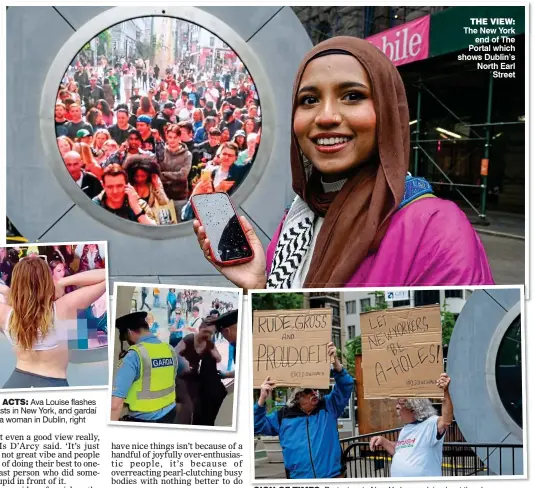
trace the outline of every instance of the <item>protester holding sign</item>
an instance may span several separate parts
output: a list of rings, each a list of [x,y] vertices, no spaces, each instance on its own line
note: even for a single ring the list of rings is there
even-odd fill
[[[401,421],[405,424],[401,431],[397,442],[390,441],[381,436],[374,436],[370,442],[370,447],[373,451],[380,447],[384,448],[393,458],[391,468],[391,477],[433,477],[442,475],[442,459],[445,434],[453,419],[453,406],[449,392],[450,377],[444,373],[437,379],[437,386],[444,391],[441,416],[438,416],[429,399],[416,398],[406,399],[401,398],[397,402],[396,409]]]
[[[254,408],[254,435],[262,435],[279,436],[287,477],[293,479],[330,478],[343,478],[345,469],[341,461],[342,453],[337,432],[337,420],[342,414],[349,401],[353,388],[354,380],[343,367],[337,356],[335,346],[331,341],[328,345],[328,354],[333,361],[335,385],[331,392],[321,399],[317,390],[309,388],[294,388],[286,406],[280,410],[267,415],[265,404],[267,398],[277,384],[267,376],[261,388],[260,398]]]

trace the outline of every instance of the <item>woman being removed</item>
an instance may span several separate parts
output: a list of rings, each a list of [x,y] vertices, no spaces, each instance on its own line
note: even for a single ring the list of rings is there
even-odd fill
[[[307,54],[298,71],[293,90],[292,125],[290,156],[293,189],[297,195],[277,230],[266,253],[252,227],[243,216],[241,221],[254,249],[254,260],[241,265],[216,268],[228,279],[241,288],[303,288],[359,286],[474,285],[494,283],[482,244],[463,212],[452,202],[435,197],[428,182],[422,178],[413,178],[408,173],[410,149],[409,114],[405,89],[398,71],[385,54],[367,41],[351,37],[337,37],[318,44]],[[209,241],[202,226],[196,221],[194,226],[201,248],[209,260]]]

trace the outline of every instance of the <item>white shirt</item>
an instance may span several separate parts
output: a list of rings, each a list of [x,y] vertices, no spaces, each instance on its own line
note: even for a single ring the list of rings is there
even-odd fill
[[[317,241],[318,236],[324,221],[324,218],[320,217],[315,218],[312,241],[308,251],[299,266],[293,278],[291,285],[292,290],[302,288],[310,267],[314,249]],[[339,191],[348,179],[344,179],[334,183],[322,182],[323,188],[325,192]]]
[[[179,120],[180,122],[185,121],[190,121],[192,117],[191,112],[186,108],[182,108],[184,109],[181,109],[178,115]]]
[[[437,424],[439,417],[434,415],[421,422],[416,422],[405,425],[400,432],[398,441],[397,441],[391,467],[391,477],[442,477],[442,462],[443,446],[445,434],[438,439]]]
[[[217,102],[220,95],[218,90],[215,87],[211,88],[212,89],[207,88],[205,93],[205,97],[206,101],[212,101],[215,106]]]

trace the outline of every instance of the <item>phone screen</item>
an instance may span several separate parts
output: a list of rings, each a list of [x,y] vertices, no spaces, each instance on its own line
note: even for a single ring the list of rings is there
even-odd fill
[[[206,194],[194,195],[192,198],[199,218],[205,230],[207,236],[210,241],[212,250],[217,260],[223,262],[237,260],[247,258],[252,256],[252,251],[249,245],[227,194],[223,193]]]

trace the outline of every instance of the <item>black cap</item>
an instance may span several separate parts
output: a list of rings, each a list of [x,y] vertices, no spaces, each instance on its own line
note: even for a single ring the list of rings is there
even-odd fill
[[[215,320],[215,324],[218,331],[220,330],[237,324],[238,318],[238,310],[232,310],[221,315]]]
[[[119,330],[119,338],[121,341],[125,341],[127,337],[128,330],[136,330],[147,327],[146,316],[147,318],[147,312],[135,312],[123,316],[116,319],[115,323],[115,327]]]
[[[166,102],[163,107],[165,109],[175,109],[176,107],[174,103],[172,102]]]

